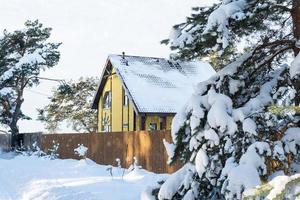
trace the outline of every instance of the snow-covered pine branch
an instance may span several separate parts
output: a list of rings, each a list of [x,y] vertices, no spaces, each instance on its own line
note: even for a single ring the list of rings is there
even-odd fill
[[[220,61],[225,59],[228,62],[217,62],[213,64],[221,64],[222,66],[214,66],[217,68],[221,68],[236,58],[239,54],[237,48],[241,49],[241,45],[250,49],[253,45],[271,38],[281,40],[287,36],[295,42],[295,40],[292,36],[290,27],[292,23],[291,15],[292,9],[292,0],[285,1],[281,0],[270,1],[266,0],[224,0],[209,7],[195,7],[191,16],[187,18],[186,22],[174,26],[172,31],[168,39],[162,41],[162,43],[168,44],[174,52],[173,57],[177,59],[190,59],[200,57],[205,57],[209,56],[211,62],[213,62],[214,52],[218,52],[216,58]]]
[[[230,97],[230,92],[224,91],[224,88],[229,88],[229,84],[222,81],[229,77],[233,77],[245,67],[253,57],[253,54],[245,54],[235,62],[225,68],[219,74],[207,81],[199,84],[195,93],[182,110],[175,117],[173,121],[172,132],[173,141],[176,147],[174,153],[168,153],[173,156],[172,160],[180,159],[185,162],[189,163],[190,169],[185,175],[184,181],[175,189],[167,186],[163,184],[162,189],[159,194],[159,199],[169,199],[170,191],[177,191],[173,195],[185,197],[185,195],[191,196],[195,199],[201,198],[222,199],[240,199],[243,191],[248,188],[261,184],[261,177],[266,177],[275,170],[267,168],[266,158],[277,160],[282,163],[283,168],[288,167],[288,163],[285,154],[291,152],[283,151],[278,151],[279,145],[278,134],[286,129],[287,125],[291,125],[297,121],[294,116],[285,116],[279,120],[276,115],[267,111],[269,105],[278,103],[278,89],[282,80],[289,80],[287,66],[283,65],[275,70],[265,74],[263,79],[255,85],[249,86],[241,84],[237,91],[244,90],[251,91],[251,97],[243,95],[238,98],[235,96]],[[293,102],[293,95],[288,95],[285,97],[287,102]],[[288,86],[283,90],[291,90],[292,86]],[[257,87],[259,90],[252,90],[253,86]],[[173,184],[166,183],[168,186]],[[299,151],[295,150],[295,154]]]
[[[300,2],[295,0],[284,1],[280,0],[269,1],[265,0],[225,0],[208,8],[198,8],[194,14],[188,18],[186,23],[175,26],[176,31],[171,39],[166,41],[177,54],[174,58],[187,59],[209,56],[212,51],[219,51],[219,59],[227,59],[230,47],[234,52],[225,67],[207,81],[198,84],[193,95],[184,107],[176,115],[172,124],[172,135],[174,146],[168,149],[171,161],[180,160],[186,163],[184,167],[174,174],[162,185],[157,194],[158,199],[241,199],[244,191],[259,185],[270,176],[278,171],[291,172],[290,167],[300,163],[297,155],[299,151],[299,141],[296,135],[300,133],[299,124],[300,116],[292,112],[281,115],[270,111],[269,106],[299,106],[299,85],[298,66],[298,55],[299,51],[297,42],[300,37],[300,26],[295,22],[300,20]],[[243,40],[248,40],[246,53],[241,54],[233,49]],[[297,56],[291,66],[287,58],[292,58]]]

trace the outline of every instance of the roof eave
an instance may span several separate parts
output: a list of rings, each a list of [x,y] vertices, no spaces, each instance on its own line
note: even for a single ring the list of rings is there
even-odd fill
[[[101,74],[101,78],[97,88],[97,91],[93,98],[92,109],[98,109],[98,105],[100,98],[101,93],[104,86],[105,81],[104,78],[105,73],[108,66],[109,60],[109,56],[106,60],[106,62],[103,69]]]
[[[140,112],[141,115],[152,115],[165,116],[172,115],[176,115],[176,112]]]

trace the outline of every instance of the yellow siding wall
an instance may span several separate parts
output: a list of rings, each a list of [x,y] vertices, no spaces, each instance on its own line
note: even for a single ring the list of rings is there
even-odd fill
[[[140,120],[138,115],[136,115],[136,130],[139,131],[140,129]]]
[[[171,130],[172,120],[173,120],[173,116],[167,116],[166,123],[166,128],[167,130]]]
[[[127,106],[122,106],[123,110],[123,130],[121,131],[134,131],[134,109],[132,104],[133,103],[129,101],[129,104]],[[123,100],[124,90],[123,92],[122,98]],[[123,101],[122,100],[122,105],[123,105]]]
[[[113,75],[112,76],[112,131],[114,132],[118,131],[122,131],[122,85],[120,80],[116,74],[115,74]]]
[[[98,131],[104,131],[102,124],[103,118],[106,117],[111,128],[110,130],[113,132],[124,131],[129,131],[140,130],[140,118],[135,112],[133,107],[133,103],[129,100],[129,104],[126,106],[123,105],[123,100],[124,90],[121,81],[113,68],[112,75],[108,77],[103,89],[98,105]],[[146,120],[145,124],[146,126],[146,130],[150,130],[150,123],[157,123],[157,129],[160,130],[160,125],[159,116],[151,115],[146,116]],[[106,91],[111,91],[111,96],[112,102],[110,108],[103,108],[103,101],[104,95]],[[170,115],[166,117],[166,127],[169,131],[171,128],[171,124],[173,117]]]
[[[129,131],[134,131],[134,110],[132,102],[130,102],[129,105]]]

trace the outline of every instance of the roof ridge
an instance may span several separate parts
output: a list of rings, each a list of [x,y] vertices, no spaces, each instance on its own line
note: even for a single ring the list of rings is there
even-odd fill
[[[125,54],[125,57],[131,57],[146,58],[158,59],[171,60],[167,58],[157,57],[147,56],[133,55],[129,55]],[[113,56],[121,56],[121,57],[124,55],[120,54],[109,54],[108,57]]]

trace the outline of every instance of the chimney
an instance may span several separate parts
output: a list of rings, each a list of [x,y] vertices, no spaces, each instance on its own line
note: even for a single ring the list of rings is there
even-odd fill
[[[121,63],[127,65],[125,66],[129,66],[128,62],[125,58],[125,52],[122,52],[122,58]]]

